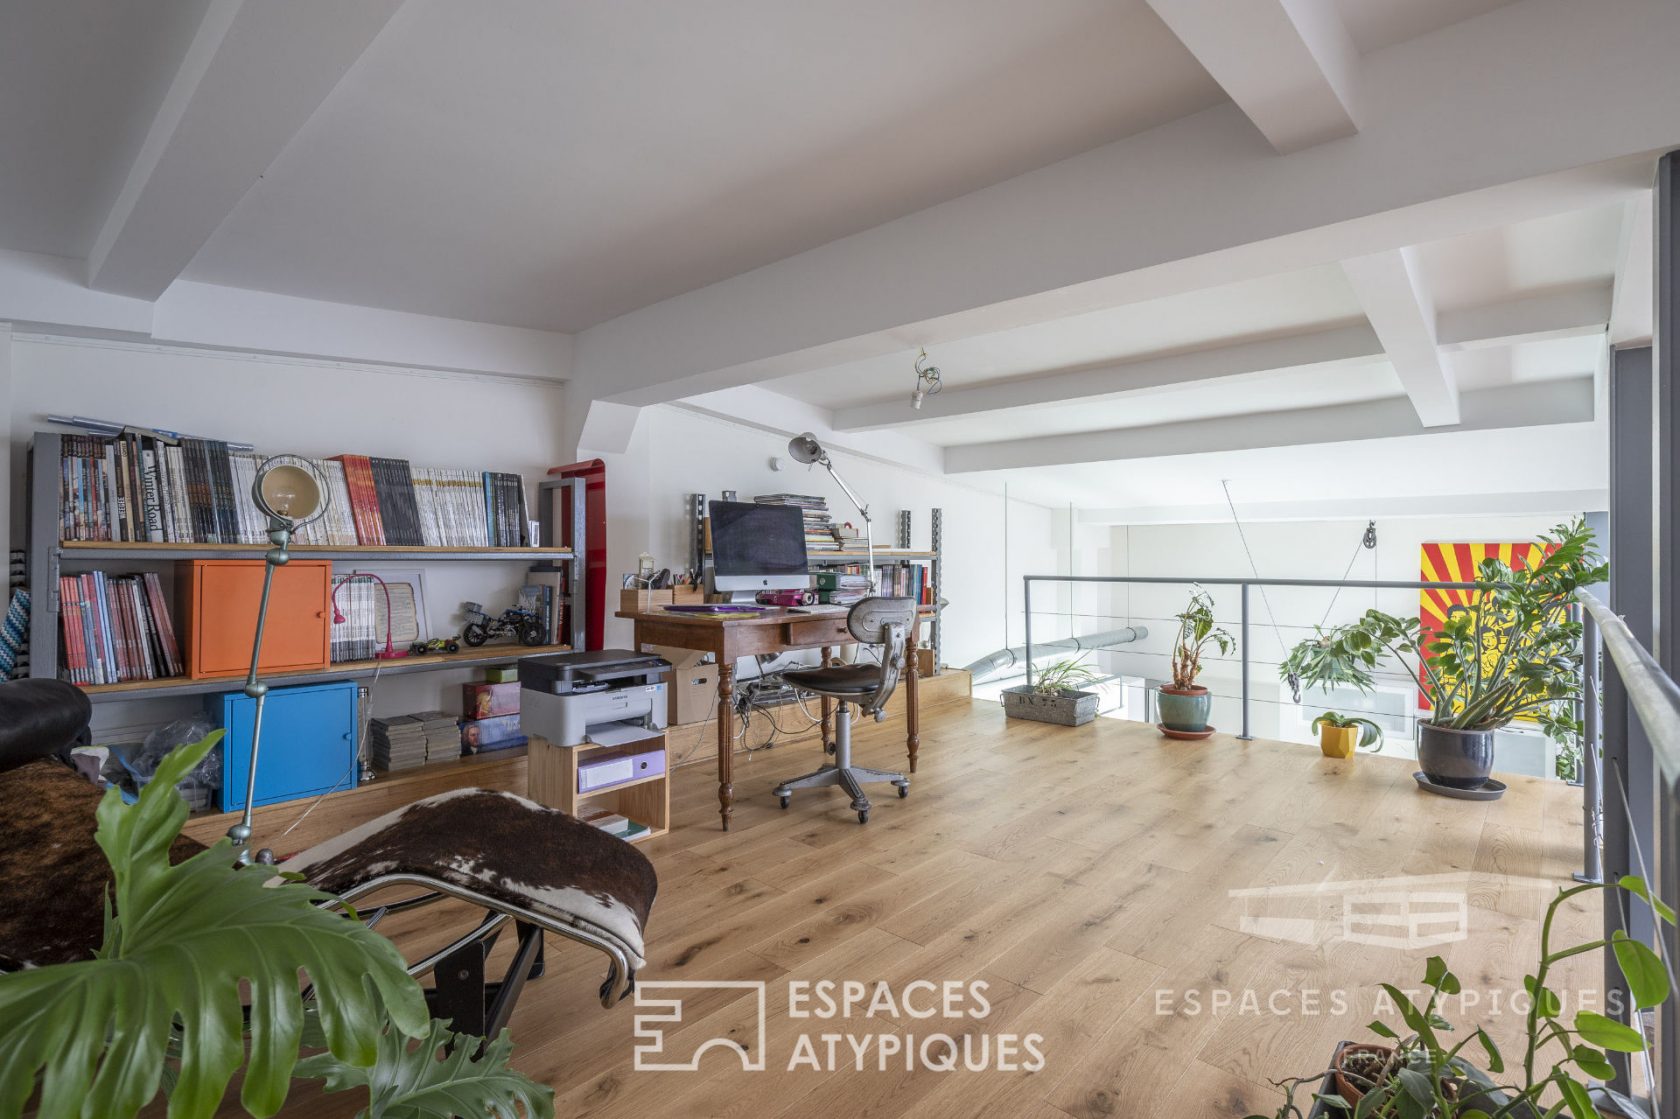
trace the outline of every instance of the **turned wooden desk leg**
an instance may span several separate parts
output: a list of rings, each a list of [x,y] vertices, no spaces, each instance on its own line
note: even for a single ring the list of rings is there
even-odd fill
[[[834,702],[828,695],[820,698],[821,712],[821,738],[825,755],[835,751],[833,733]],[[820,651],[822,667],[828,667],[832,654],[832,648],[824,646]]]
[[[906,663],[906,715],[908,766],[911,773],[916,772],[919,743],[919,679],[917,649],[919,621],[912,623],[908,630],[905,649]]]
[[[723,830],[728,830],[732,815],[733,788],[732,781],[733,712],[732,699],[734,667],[729,660],[719,657],[718,676],[718,707],[717,722],[718,752],[717,761],[719,786],[718,797]]]

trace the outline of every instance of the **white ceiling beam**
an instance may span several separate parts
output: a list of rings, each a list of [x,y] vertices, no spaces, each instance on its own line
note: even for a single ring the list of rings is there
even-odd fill
[[[1543,514],[1561,515],[1607,509],[1608,490],[1600,489],[1413,495],[1388,497],[1244,503],[1241,510],[1244,523],[1317,521],[1428,518],[1443,516],[1497,516]],[[1230,522],[1230,507],[1222,503],[1199,505],[1150,505],[1082,509],[1077,512],[1078,523],[1092,525],[1197,524]]]
[[[1625,206],[1614,286],[1608,341],[1613,346],[1649,344],[1653,333],[1654,301],[1654,243],[1653,192],[1643,190]]]
[[[1435,313],[1412,249],[1403,248],[1343,261],[1343,270],[1425,428],[1458,424],[1460,412],[1456,381],[1447,360],[1441,355],[1437,339]]]
[[[921,410],[912,409],[904,398],[836,410],[833,427],[841,431],[865,431],[1007,410],[1061,404],[1153,388],[1271,370],[1377,358],[1383,353],[1374,333],[1365,323],[1308,333],[1251,341],[1165,356],[984,384],[968,389],[947,389],[925,399]]]
[[[949,388],[925,399],[922,409],[912,409],[903,397],[836,409],[833,427],[839,431],[867,431],[1023,408],[1054,406],[1187,383],[1317,365],[1329,365],[1383,358],[1385,350],[1371,326],[1358,324],[1118,363],[1042,374],[967,388]],[[1503,301],[1439,315],[1437,321],[1442,350],[1500,347],[1524,342],[1602,333],[1609,319],[1611,290],[1607,282]]]
[[[945,449],[946,473],[954,474],[1034,467],[1147,459],[1209,452],[1338,443],[1427,434],[1433,431],[1468,431],[1592,422],[1594,415],[1594,384],[1590,374],[1574,378],[1466,392],[1460,397],[1461,422],[1450,427],[1425,427],[1407,398],[1398,397],[1369,402],[1229,416],[1176,423],[953,446]]]
[[[1529,0],[1371,54],[1360,62],[1360,132],[1289,158],[1278,158],[1236,106],[1221,105],[592,327],[578,336],[578,371],[598,395],[629,403],[655,403],[902,351],[1079,313],[1334,262],[1345,258],[1626,199],[1651,187],[1652,154],[1680,143],[1680,73],[1670,47],[1680,36],[1680,6],[1664,0],[1633,0],[1595,5]],[[1592,50],[1558,52],[1557,43],[1590,43]]]
[[[905,466],[930,475],[944,473],[944,449],[899,432],[842,431],[835,426],[827,409],[757,386],[743,386],[696,396],[677,403],[673,407],[756,428],[774,434],[781,443],[772,443],[773,457],[781,457],[784,469],[797,465],[785,456],[785,441],[796,433],[811,432],[827,447],[884,463]]]
[[[286,0],[282,3],[212,0],[90,252],[87,284],[97,290],[143,299],[157,299],[186,268],[201,247],[349,70],[400,6],[402,0]]]
[[[1330,0],[1246,0],[1234,4],[1227,0],[1148,0],[1149,4],[1279,153],[1286,154],[1355,134],[1358,129],[1352,97],[1359,55]]]
[[[1445,353],[1602,333],[1610,322],[1612,311],[1612,285],[1606,281],[1569,287],[1491,304],[1438,312],[1435,317],[1435,337],[1440,349]]]

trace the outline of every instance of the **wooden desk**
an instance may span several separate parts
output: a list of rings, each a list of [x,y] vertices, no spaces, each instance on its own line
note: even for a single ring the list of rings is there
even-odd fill
[[[847,614],[836,612],[798,613],[785,609],[765,609],[757,613],[724,616],[671,612],[656,606],[645,610],[617,612],[617,617],[633,621],[635,646],[661,645],[714,654],[719,668],[717,718],[719,802],[722,827],[727,830],[731,821],[734,791],[732,781],[734,718],[732,700],[735,662],[741,657],[776,654],[799,649],[820,649],[826,662],[835,646],[857,643],[846,627]],[[908,769],[915,773],[919,741],[917,641],[921,617],[907,635],[905,676]],[[834,703],[825,697],[822,702],[823,741],[828,747]]]

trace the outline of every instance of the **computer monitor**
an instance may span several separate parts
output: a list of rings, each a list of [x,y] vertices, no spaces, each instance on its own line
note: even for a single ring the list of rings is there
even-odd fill
[[[714,590],[745,595],[764,590],[799,590],[810,586],[803,513],[798,507],[715,500],[708,502],[711,528]]]

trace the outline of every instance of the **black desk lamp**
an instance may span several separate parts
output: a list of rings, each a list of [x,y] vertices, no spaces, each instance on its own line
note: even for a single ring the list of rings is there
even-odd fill
[[[270,457],[258,467],[252,489],[253,502],[269,521],[268,539],[273,546],[265,554],[265,570],[250,664],[244,694],[254,700],[253,726],[242,818],[226,832],[236,849],[238,865],[275,863],[273,852],[265,848],[252,857],[248,847],[253,831],[254,797],[263,712],[268,686],[259,680],[260,653],[275,569],[290,561],[287,548],[295,530],[325,515],[330,500],[328,491],[314,464],[294,454]]]
[[[806,432],[792,438],[787,446],[791,457],[804,464],[820,464],[827,470],[860,513],[865,523],[867,566],[867,572],[871,590],[875,590],[875,575],[873,559],[872,520],[868,506],[863,503],[835,469],[826,451],[812,433]]]

